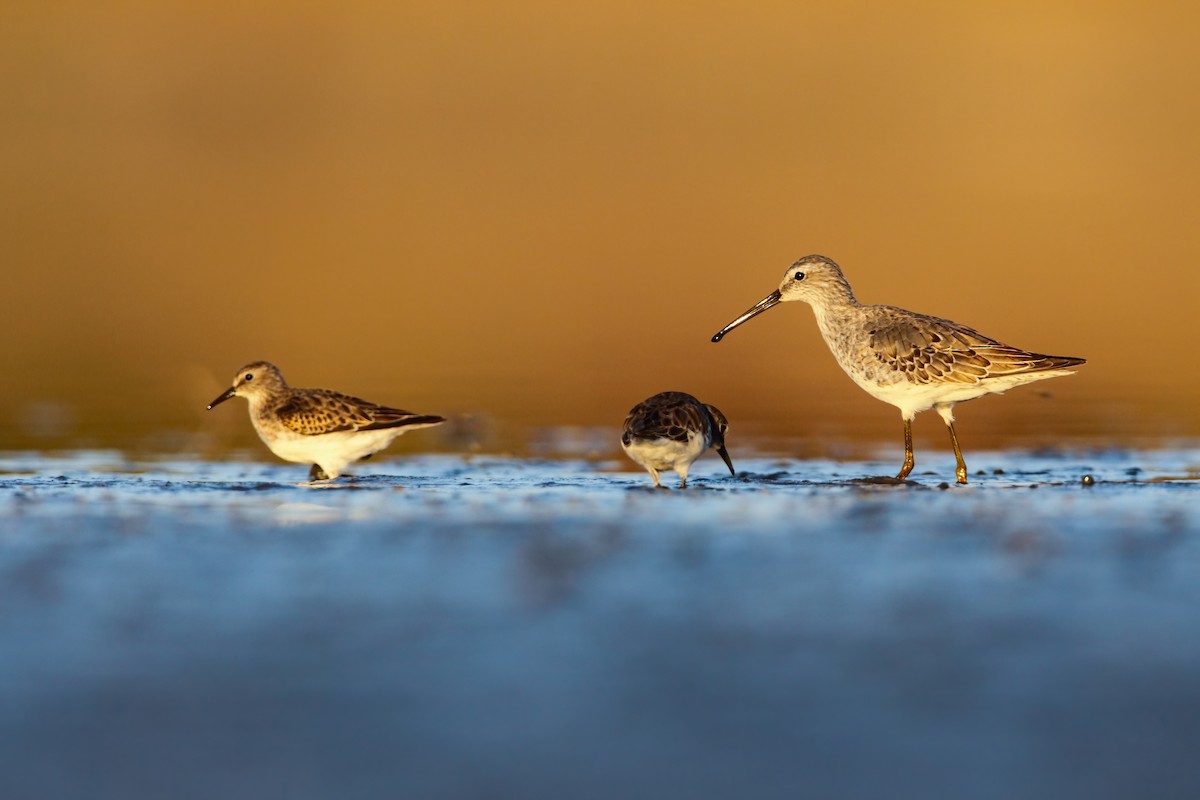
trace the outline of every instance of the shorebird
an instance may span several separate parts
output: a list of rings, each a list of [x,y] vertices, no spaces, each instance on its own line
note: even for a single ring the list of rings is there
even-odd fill
[[[873,397],[899,408],[904,424],[905,460],[896,480],[903,481],[913,469],[912,421],[916,414],[931,408],[938,412],[948,427],[956,459],[957,483],[967,484],[967,469],[954,431],[954,404],[1040,380],[1072,374],[1071,368],[1086,363],[1082,358],[1042,355],[1010,346],[954,322],[884,305],[863,305],[856,299],[842,270],[832,259],[812,254],[792,263],[778,288],[711,337],[717,343],[731,330],[781,302],[801,300],[812,306],[820,332],[838,363],[857,385]]]
[[[680,392],[662,392],[636,405],[629,413],[624,423],[622,437],[622,447],[632,460],[647,469],[657,488],[661,488],[659,470],[674,470],[681,478],[681,488],[686,488],[689,466],[710,447],[716,450],[728,467],[732,475],[737,475],[723,443],[729,425],[724,414],[714,406],[702,403],[691,395]]]
[[[310,481],[335,479],[352,462],[366,458],[389,445],[395,438],[412,429],[438,425],[446,421],[440,416],[419,414],[383,406],[327,389],[291,388],[284,380],[278,368],[269,362],[259,361],[243,366],[234,377],[232,386],[206,406],[209,410],[235,396],[247,397],[252,424],[262,440],[275,455],[287,461],[312,464]]]

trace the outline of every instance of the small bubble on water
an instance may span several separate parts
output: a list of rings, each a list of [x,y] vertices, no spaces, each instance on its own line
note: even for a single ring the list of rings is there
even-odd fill
[[[1090,487],[1095,485],[1096,481],[1093,475],[1089,474],[1085,474],[1081,480],[1082,485],[1086,487]]]

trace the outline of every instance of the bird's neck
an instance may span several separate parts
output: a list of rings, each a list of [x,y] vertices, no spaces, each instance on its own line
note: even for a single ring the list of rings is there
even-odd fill
[[[256,393],[253,397],[248,397],[251,417],[257,419],[270,416],[274,410],[286,401],[289,390],[285,386],[282,390]]]
[[[820,292],[807,299],[823,332],[830,325],[835,325],[846,318],[855,314],[860,306],[848,283],[843,280],[835,284],[823,286]]]
[[[821,335],[828,342],[839,336],[839,331],[843,332],[847,331],[847,324],[859,311],[860,305],[848,283],[842,282],[826,287],[808,302],[817,321],[817,326],[821,331]]]

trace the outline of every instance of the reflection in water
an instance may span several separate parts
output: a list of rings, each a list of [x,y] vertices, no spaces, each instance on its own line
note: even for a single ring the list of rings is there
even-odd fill
[[[649,491],[643,476],[588,461],[429,456],[372,461],[372,474],[319,489],[295,483],[292,466],[251,461],[135,460],[114,452],[0,455],[0,648],[5,654],[0,693],[0,770],[22,796],[140,797],[149,785],[155,794],[238,797],[248,785],[314,798],[394,792],[415,796],[595,797],[669,795],[683,786],[688,797],[790,797],[801,784],[829,796],[888,796],[899,782],[942,786],[961,796],[986,783],[1005,796],[1052,797],[1091,774],[1104,796],[1196,794],[1193,741],[1200,643],[1193,634],[1200,590],[1191,567],[1200,557],[1199,450],[981,451],[975,459],[988,469],[968,487],[938,490],[954,463],[907,486],[871,486],[855,480],[892,463],[746,458],[735,481],[717,460],[698,463],[688,491]],[[1153,773],[1126,755],[1130,737],[1155,753]],[[1068,740],[1072,758],[1046,758]]]
[[[521,595],[536,606],[555,606],[567,601],[594,570],[601,567],[621,551],[624,538],[623,528],[619,526],[599,528],[586,520],[558,520],[551,524],[537,525],[523,533],[524,543],[520,551],[518,567],[518,584]]]

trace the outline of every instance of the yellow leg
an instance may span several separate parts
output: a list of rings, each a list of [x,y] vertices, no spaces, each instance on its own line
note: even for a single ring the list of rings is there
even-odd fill
[[[900,471],[896,478],[898,480],[905,480],[913,468],[915,463],[914,459],[912,437],[912,419],[904,419],[904,426],[905,454],[904,463]]]
[[[957,483],[965,485],[967,482],[967,470],[956,435],[953,423],[949,421],[947,424],[956,458],[956,467]]]

